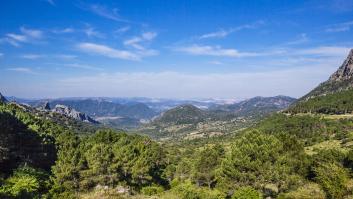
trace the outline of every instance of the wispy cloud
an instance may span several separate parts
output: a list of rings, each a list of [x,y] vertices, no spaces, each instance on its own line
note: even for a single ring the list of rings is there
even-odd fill
[[[35,54],[25,54],[21,56],[21,58],[35,60],[37,59],[45,57],[43,56],[45,55]]]
[[[318,47],[309,48],[305,49],[298,49],[293,52],[296,54],[303,55],[307,55],[324,56],[338,56],[347,55],[350,50],[351,49],[347,47],[335,46],[320,46]]]
[[[72,63],[46,63],[46,64],[58,66],[70,67],[71,68],[82,69],[89,70],[100,71],[104,70],[102,68],[86,64]]]
[[[146,49],[141,45],[141,42],[150,41],[154,39],[157,35],[157,33],[155,32],[145,32],[140,35],[142,36],[134,37],[133,38],[123,41],[124,45],[129,46],[130,46],[139,50],[142,50]]]
[[[103,38],[104,36],[104,34],[96,30],[95,28],[88,24],[86,24],[86,28],[82,30],[88,37],[94,37]]]
[[[261,20],[253,23],[241,25],[233,28],[231,28],[227,30],[222,29],[218,31],[205,34],[202,35],[197,38],[201,39],[218,38],[223,38],[228,36],[229,34],[246,29],[255,29],[265,24],[265,22]]]
[[[87,53],[100,55],[112,58],[115,58],[129,60],[139,60],[140,58],[138,55],[129,51],[116,49],[103,45],[92,43],[79,43],[77,46],[79,50],[80,50]]]
[[[284,44],[287,45],[296,45],[305,43],[309,41],[309,39],[306,33],[303,33],[299,35],[298,38],[292,41],[290,41]]]
[[[29,43],[40,40],[41,39],[44,37],[44,33],[40,30],[24,28],[25,27],[21,27],[20,30],[21,33],[20,34],[16,33],[7,33],[5,38],[4,38],[1,40],[7,42],[10,44],[17,47],[18,46],[20,46],[20,43]]]
[[[131,27],[129,26],[126,26],[119,28],[114,31],[114,33],[118,33],[119,34],[124,33],[130,30]]]
[[[92,70],[97,70],[101,71],[102,69],[98,67],[93,66],[84,64],[73,63],[71,64],[64,64],[64,66],[75,68],[83,69]]]
[[[327,30],[324,31],[329,32],[345,32],[350,30],[353,25],[353,21],[347,21],[349,22],[340,23],[332,25],[325,29]]]
[[[61,54],[57,54],[53,56],[56,58],[66,60],[72,60],[77,58],[77,56],[75,55]]]
[[[56,5],[54,1],[55,0],[46,0],[46,2],[53,6],[55,6]]]
[[[259,56],[259,54],[257,53],[243,52],[239,52],[238,50],[230,48],[223,48],[219,46],[206,46],[198,45],[194,44],[194,45],[183,47],[179,47],[174,49],[174,50],[182,52],[193,55],[203,55],[212,56],[229,57],[233,57],[237,58],[244,57]]]
[[[62,29],[56,29],[52,30],[53,33],[58,34],[71,33],[75,32],[75,29],[73,28],[64,28]]]
[[[30,54],[24,54],[20,56],[21,58],[26,59],[34,60],[46,58],[55,59],[68,60],[72,60],[77,58],[77,56],[76,55],[60,54],[36,54],[32,53]]]
[[[221,31],[217,31],[215,32],[209,33],[199,36],[199,39],[216,38],[223,38],[229,35],[232,31],[219,30]]]
[[[216,65],[223,65],[223,62],[218,61],[214,60],[216,61],[212,61],[208,62],[209,64]]]
[[[2,53],[0,53],[0,58],[4,57],[4,54]]]
[[[32,69],[24,67],[14,67],[12,68],[7,68],[8,71],[12,71],[17,72],[31,74],[39,74],[35,72],[32,70]]]
[[[108,19],[120,22],[129,22],[128,20],[124,19],[120,16],[118,12],[119,10],[116,8],[110,8],[104,5],[98,4],[82,4],[78,6],[83,10],[87,10],[97,15],[105,18]]]

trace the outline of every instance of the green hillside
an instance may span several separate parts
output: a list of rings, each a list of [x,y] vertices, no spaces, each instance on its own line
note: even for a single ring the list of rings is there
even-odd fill
[[[348,89],[350,90],[346,90],[339,92],[332,93],[324,96],[320,96],[308,99],[309,100],[304,101],[300,101],[293,106],[289,107],[286,111],[286,112],[291,113],[309,113],[332,114],[352,114],[353,112],[353,89]]]

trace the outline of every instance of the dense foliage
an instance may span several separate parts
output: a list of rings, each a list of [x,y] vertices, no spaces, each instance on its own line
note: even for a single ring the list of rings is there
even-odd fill
[[[303,101],[299,101],[299,102],[288,109],[287,112],[292,113],[311,113],[334,114],[348,114],[353,113],[353,89],[352,89],[344,91],[335,93],[333,93],[313,98],[309,98],[308,100]]]

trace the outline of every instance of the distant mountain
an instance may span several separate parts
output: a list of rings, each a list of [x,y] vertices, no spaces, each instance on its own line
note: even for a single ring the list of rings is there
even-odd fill
[[[332,74],[328,80],[322,83],[306,95],[302,97],[299,101],[304,101],[314,97],[320,96],[345,90],[353,88],[353,50],[352,48],[346,59],[336,72]]]
[[[169,110],[165,112],[159,117],[154,120],[154,123],[162,123],[167,124],[171,123],[178,124],[186,124],[197,123],[203,121],[207,115],[207,112],[200,109],[192,105],[187,104],[185,105],[178,106]]]
[[[0,92],[0,103],[7,103],[8,101]]]
[[[291,97],[285,96],[277,96],[273,97],[256,97],[236,103],[228,105],[222,105],[216,106],[211,108],[214,112],[221,111],[228,113],[232,113],[238,116],[264,115],[273,112],[285,109],[286,108],[296,100],[296,99]]]
[[[50,103],[54,106],[60,104],[68,106],[73,108],[78,111],[83,112],[89,115],[94,117],[117,116],[127,117],[131,118],[140,119],[150,119],[158,114],[146,105],[142,103],[138,103],[120,104],[103,100],[98,99],[94,99],[72,100],[74,99],[67,100],[63,100],[51,100]]]
[[[53,112],[54,112],[65,115],[74,119],[84,122],[86,122],[94,124],[98,124],[99,123],[84,113],[82,113],[78,111],[67,106],[58,104],[59,105],[56,105],[54,109],[50,110]],[[50,107],[48,103],[47,105],[46,103],[45,108]]]
[[[265,116],[269,115],[270,113],[285,109],[297,99],[285,96],[277,96],[273,97],[257,97],[242,101],[237,103],[220,105],[212,104],[214,105],[207,109],[202,109],[190,104],[181,105],[166,111],[156,118],[150,123],[142,126],[136,131],[142,134],[145,134],[157,139],[190,139],[210,137],[228,134],[250,126],[256,123]]]

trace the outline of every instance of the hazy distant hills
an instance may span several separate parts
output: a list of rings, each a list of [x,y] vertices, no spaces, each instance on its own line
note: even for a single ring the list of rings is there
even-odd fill
[[[232,113],[238,116],[264,115],[273,112],[285,109],[286,108],[296,100],[296,99],[291,97],[285,96],[276,96],[274,97],[256,97],[236,103],[227,105],[222,105],[216,106],[211,108],[211,110],[216,111],[222,111],[228,113]]]
[[[62,104],[73,108],[77,110],[85,113],[93,117],[117,116],[133,118],[138,119],[150,119],[158,114],[146,105],[142,103],[134,103],[122,104],[110,102],[109,101],[89,99],[83,100],[53,100],[49,102],[54,106],[58,104]]]
[[[231,104],[227,104],[219,105],[215,104],[207,109],[202,109],[190,104],[184,104],[168,110],[164,112],[153,120],[153,122],[145,125],[138,129],[139,134],[140,133],[146,134],[157,139],[190,139],[208,137],[223,135],[229,133],[248,127],[254,124],[262,118],[271,113],[285,109],[297,99],[285,96],[276,96],[274,97],[257,97]]]
[[[43,108],[43,104],[49,103],[52,110],[55,106],[64,106],[86,115],[86,118],[91,118],[109,127],[127,129],[136,128],[147,123],[151,122],[158,125],[174,124],[178,125],[183,124],[190,124],[195,125],[201,122],[231,121],[235,118],[246,117],[252,121],[272,112],[278,111],[288,107],[295,99],[287,96],[277,96],[273,97],[257,97],[235,103],[234,100],[216,100],[212,99],[190,100],[166,99],[134,98],[73,98],[47,99],[35,99],[33,100],[10,97],[8,101],[16,101],[20,103],[25,103],[35,107]]]

